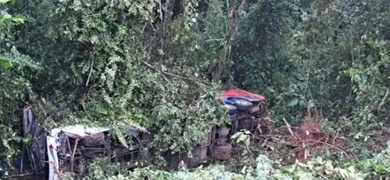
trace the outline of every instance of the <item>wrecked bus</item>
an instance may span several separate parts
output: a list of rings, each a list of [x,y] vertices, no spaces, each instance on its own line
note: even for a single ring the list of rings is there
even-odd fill
[[[116,137],[112,135],[112,129],[108,127],[89,127],[82,125],[67,126],[55,128],[48,131],[44,130],[40,125],[34,114],[34,110],[31,106],[25,108],[23,112],[23,128],[24,136],[30,140],[23,147],[25,153],[22,153],[22,157],[17,160],[17,169],[24,173],[28,168],[35,178],[51,180],[58,180],[67,173],[71,173],[78,177],[83,177],[86,172],[86,167],[88,163],[103,157],[107,158],[108,162],[118,163],[124,168],[132,168],[137,167],[137,162],[146,161],[151,157],[146,147],[153,138],[151,133],[142,131],[135,127],[131,126],[123,127],[122,133],[131,139],[132,144],[129,146],[122,144]],[[222,106],[226,111],[232,123],[222,126],[212,128],[208,134],[194,148],[191,152],[191,157],[186,153],[178,153],[172,154],[168,153],[165,157],[168,167],[175,168],[180,162],[184,162],[189,167],[193,167],[202,163],[211,158],[223,160],[229,159],[232,153],[232,146],[229,142],[229,138],[235,133],[241,130],[255,130],[265,114],[266,102],[265,97],[246,91],[239,89],[224,91],[221,97],[223,104]]]

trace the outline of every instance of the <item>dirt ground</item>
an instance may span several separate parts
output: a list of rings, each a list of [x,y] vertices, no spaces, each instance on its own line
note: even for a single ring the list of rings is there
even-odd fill
[[[227,162],[223,162],[233,171],[237,171],[242,169],[246,165],[256,166],[255,159],[260,154],[265,155],[280,165],[289,165],[295,163],[297,160],[304,163],[317,155],[326,156],[327,158],[336,159],[340,162],[344,160],[356,159],[357,160],[379,152],[387,147],[386,143],[390,140],[390,128],[384,127],[381,129],[371,131],[371,133],[365,134],[366,139],[362,138],[356,139],[353,134],[343,131],[334,127],[332,131],[323,129],[325,121],[321,118],[311,118],[307,120],[302,124],[298,126],[291,126],[286,120],[284,126],[278,127],[273,127],[273,121],[269,118],[265,118],[258,127],[257,131],[253,132],[251,136],[252,143],[249,152],[245,152],[247,157],[243,157],[243,148],[237,148],[233,158]]]

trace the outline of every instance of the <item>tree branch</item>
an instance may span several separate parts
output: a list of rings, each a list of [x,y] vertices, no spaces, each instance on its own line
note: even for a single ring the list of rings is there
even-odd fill
[[[193,81],[200,83],[203,85],[206,85],[206,82],[203,82],[199,80],[186,77],[185,77],[178,75],[167,72],[163,72],[158,70],[159,69],[150,64],[144,61],[141,62],[150,68],[155,70],[163,74],[164,75],[166,75],[182,79]]]

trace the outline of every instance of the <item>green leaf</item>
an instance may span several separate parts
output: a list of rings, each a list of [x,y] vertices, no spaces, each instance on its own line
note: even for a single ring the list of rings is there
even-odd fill
[[[235,134],[231,136],[231,139],[237,139],[242,133],[243,132],[239,132],[235,133]]]
[[[299,100],[299,105],[302,107],[307,107],[307,103],[303,100]]]
[[[293,98],[295,99],[291,100],[287,106],[290,107],[296,106],[299,102],[299,99],[297,98]]]
[[[128,143],[126,141],[124,136],[122,132],[116,128],[114,128],[114,134],[115,134],[119,141],[124,147],[129,148]]]
[[[10,1],[11,0],[0,0],[0,4],[4,4]]]
[[[15,15],[17,16],[12,16],[14,17],[10,18],[11,21],[19,23],[24,23],[25,18],[23,17],[25,16],[19,15]]]
[[[12,64],[10,59],[6,57],[0,56],[0,67],[6,69],[10,68],[11,66],[12,68]]]
[[[237,143],[242,142],[244,142],[246,139],[247,138],[246,135],[240,134],[242,135],[238,136],[237,141]]]
[[[308,105],[310,108],[314,108],[315,107],[315,103],[314,100],[309,100]]]

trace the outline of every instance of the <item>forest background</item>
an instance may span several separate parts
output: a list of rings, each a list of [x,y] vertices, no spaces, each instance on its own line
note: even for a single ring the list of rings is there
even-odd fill
[[[335,152],[322,154],[322,158],[330,161],[338,168],[326,169],[330,165],[317,158],[311,166],[298,163],[278,166],[278,158],[264,155],[264,148],[255,145],[259,153],[246,153],[247,158],[240,158],[243,162],[232,162],[223,169],[211,166],[198,172],[179,171],[171,173],[155,170],[151,167],[132,173],[124,172],[118,176],[125,178],[145,175],[156,178],[204,176],[221,176],[241,178],[320,177],[360,177],[359,173],[386,177],[390,172],[390,147],[386,147],[386,141],[390,140],[389,124],[390,120],[390,99],[389,95],[390,79],[389,45],[390,37],[390,1],[384,0],[127,0],[44,0],[40,1],[0,0],[0,124],[1,130],[0,159],[3,164],[10,164],[12,158],[19,153],[22,137],[21,109],[27,105],[38,107],[40,120],[44,121],[45,128],[80,123],[115,127],[131,124],[154,131],[158,134],[152,144],[162,152],[167,150],[185,152],[200,140],[212,126],[223,123],[223,114],[217,109],[221,104],[219,96],[223,90],[237,87],[266,96],[269,103],[269,115],[277,127],[288,123],[296,127],[313,117],[321,120],[322,129],[329,134],[342,133],[349,151],[354,152],[355,158]],[[90,178],[117,178],[100,165],[94,164]],[[227,172],[232,164],[239,167],[255,167],[238,172]],[[284,155],[276,152],[271,153],[279,157]],[[291,170],[282,170],[287,166]]]

